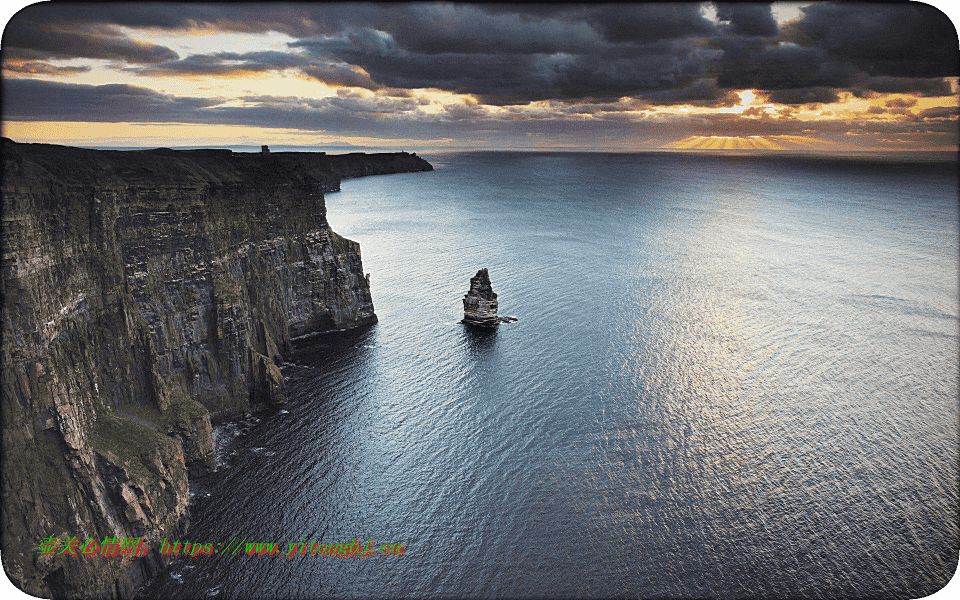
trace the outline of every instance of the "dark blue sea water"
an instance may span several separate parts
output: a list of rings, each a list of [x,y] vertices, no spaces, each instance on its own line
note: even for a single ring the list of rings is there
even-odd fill
[[[189,541],[226,546],[231,540],[288,543],[368,541],[403,544],[404,555],[360,558],[217,555],[177,559],[144,596],[245,598],[392,597],[922,597],[942,587],[954,573],[958,554],[958,206],[956,165],[673,154],[455,153],[427,155],[436,171],[348,180],[325,201],[334,231],[360,242],[380,323],[369,328],[303,339],[285,367],[289,404],[217,430],[224,468],[196,485]],[[470,276],[487,266],[503,314],[520,318],[492,332],[475,332],[458,323]]]

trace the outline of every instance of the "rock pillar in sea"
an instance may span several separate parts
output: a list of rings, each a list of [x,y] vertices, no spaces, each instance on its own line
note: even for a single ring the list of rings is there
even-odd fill
[[[484,326],[494,326],[500,322],[497,312],[498,308],[497,294],[493,292],[487,268],[482,268],[470,280],[470,289],[463,299],[464,311],[463,323]]]

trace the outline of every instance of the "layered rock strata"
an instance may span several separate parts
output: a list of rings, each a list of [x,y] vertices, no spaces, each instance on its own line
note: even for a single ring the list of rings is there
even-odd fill
[[[501,321],[497,315],[498,307],[497,294],[493,292],[487,269],[482,267],[470,281],[470,289],[463,299],[464,313],[463,323],[478,326],[491,327],[496,325]]]
[[[164,563],[158,552],[160,540],[181,538],[188,524],[189,477],[214,470],[211,424],[284,399],[281,358],[298,336],[374,323],[376,318],[358,244],[335,234],[327,224],[323,192],[338,189],[341,177],[431,169],[428,163],[411,154],[327,156],[307,153],[240,154],[227,151],[101,151],[3,141],[3,331],[2,346],[3,472],[3,568],[18,587],[35,596],[127,597]],[[64,541],[142,538],[151,551],[144,556],[93,557],[77,552],[39,553],[40,541],[53,537]]]

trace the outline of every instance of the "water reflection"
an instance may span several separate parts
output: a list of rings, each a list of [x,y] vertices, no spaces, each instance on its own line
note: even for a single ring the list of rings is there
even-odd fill
[[[469,351],[471,358],[477,359],[481,358],[485,358],[489,359],[495,348],[497,337],[498,327],[481,327],[462,323],[463,339]]]
[[[289,598],[344,597],[920,597],[953,574],[957,551],[956,236],[956,178],[901,180],[843,170],[826,177],[790,162],[736,163],[671,156],[576,155],[547,178],[528,170],[541,156],[494,161],[474,153],[404,190],[396,178],[351,180],[331,200],[331,214],[345,215],[364,250],[364,266],[373,273],[378,326],[303,339],[283,370],[288,403],[236,436],[229,467],[195,495],[189,539],[228,544],[233,540],[338,542],[358,538],[405,543],[403,560],[277,559],[231,555],[182,560],[148,597]],[[457,324],[463,273],[475,272],[478,249],[488,249],[497,289],[523,321],[487,330]]]

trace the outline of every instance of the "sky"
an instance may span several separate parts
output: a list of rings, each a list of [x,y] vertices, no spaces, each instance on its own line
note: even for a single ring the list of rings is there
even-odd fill
[[[958,151],[959,65],[957,32],[949,16],[931,5],[918,3],[638,3],[634,4],[266,3],[227,4],[126,2],[122,3],[38,3],[9,15],[2,41],[2,133],[16,141],[99,147],[128,146],[351,145],[401,150],[496,149],[632,151],[657,150],[739,150],[829,153],[869,152]]]

